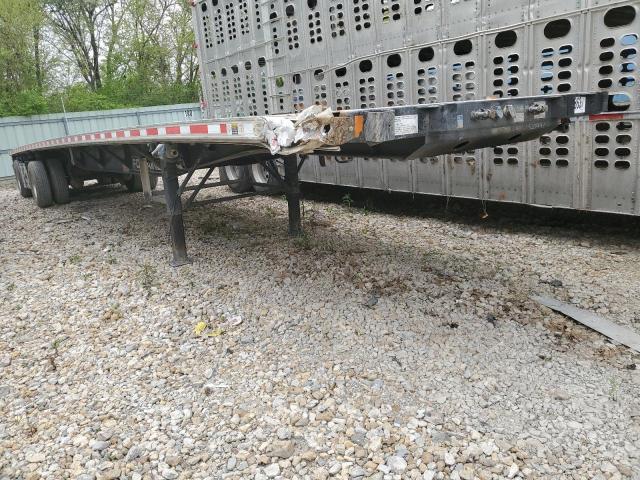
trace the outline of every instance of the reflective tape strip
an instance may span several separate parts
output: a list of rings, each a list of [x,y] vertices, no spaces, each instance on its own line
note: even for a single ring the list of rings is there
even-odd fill
[[[60,145],[68,145],[76,143],[88,143],[108,140],[170,136],[219,135],[251,135],[254,131],[254,122],[239,122],[221,123],[206,123],[175,125],[156,127],[126,129],[75,135],[42,141],[19,147],[12,152],[17,153],[24,152],[33,149],[40,149]]]

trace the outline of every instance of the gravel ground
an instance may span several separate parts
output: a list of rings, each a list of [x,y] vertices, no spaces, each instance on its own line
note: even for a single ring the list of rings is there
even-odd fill
[[[53,479],[477,479],[526,478],[565,479],[640,479],[640,357],[528,299],[539,292],[572,302],[640,331],[640,240],[635,230],[543,225],[538,222],[486,222],[373,212],[336,203],[305,202],[306,237],[296,240],[286,238],[286,208],[282,198],[258,198],[188,212],[187,237],[193,264],[176,270],[168,266],[167,228],[162,205],[143,208],[141,198],[114,188],[94,188],[67,206],[39,210],[32,201],[20,199],[12,184],[0,185],[0,390],[0,479]]]

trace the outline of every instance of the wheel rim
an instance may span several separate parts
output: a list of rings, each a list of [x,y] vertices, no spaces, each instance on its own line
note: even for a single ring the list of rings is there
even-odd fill
[[[232,181],[236,181],[241,179],[242,175],[241,167],[237,166],[230,165],[225,167],[225,172],[227,176],[228,179]]]
[[[271,177],[271,173],[261,164],[252,164],[252,170],[253,178],[257,183],[261,183],[265,184],[269,183]]]

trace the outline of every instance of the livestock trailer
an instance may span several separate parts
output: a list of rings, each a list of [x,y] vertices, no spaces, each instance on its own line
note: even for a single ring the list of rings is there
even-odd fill
[[[194,19],[206,111],[210,118],[297,112],[313,104],[344,110],[542,95],[588,91],[607,92],[609,115],[597,115],[558,129],[530,142],[407,160],[317,155],[300,170],[301,181],[356,187],[639,215],[640,203],[637,198],[640,187],[640,89],[637,64],[638,37],[640,33],[639,1],[619,0],[201,0],[194,3]],[[259,164],[248,172],[265,182],[269,178]],[[232,175],[247,175],[246,171],[233,170]]]

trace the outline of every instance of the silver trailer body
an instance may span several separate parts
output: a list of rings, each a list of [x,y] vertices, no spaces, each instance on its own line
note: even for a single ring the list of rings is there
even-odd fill
[[[610,114],[594,116],[530,142],[452,154],[408,160],[324,156],[305,162],[300,174],[303,181],[397,191],[451,196],[639,215],[640,167],[640,88],[637,63],[640,44],[640,2],[611,0],[194,0],[194,20],[207,114],[212,118],[298,112],[315,103],[341,110],[395,106],[592,91],[608,91]]]

